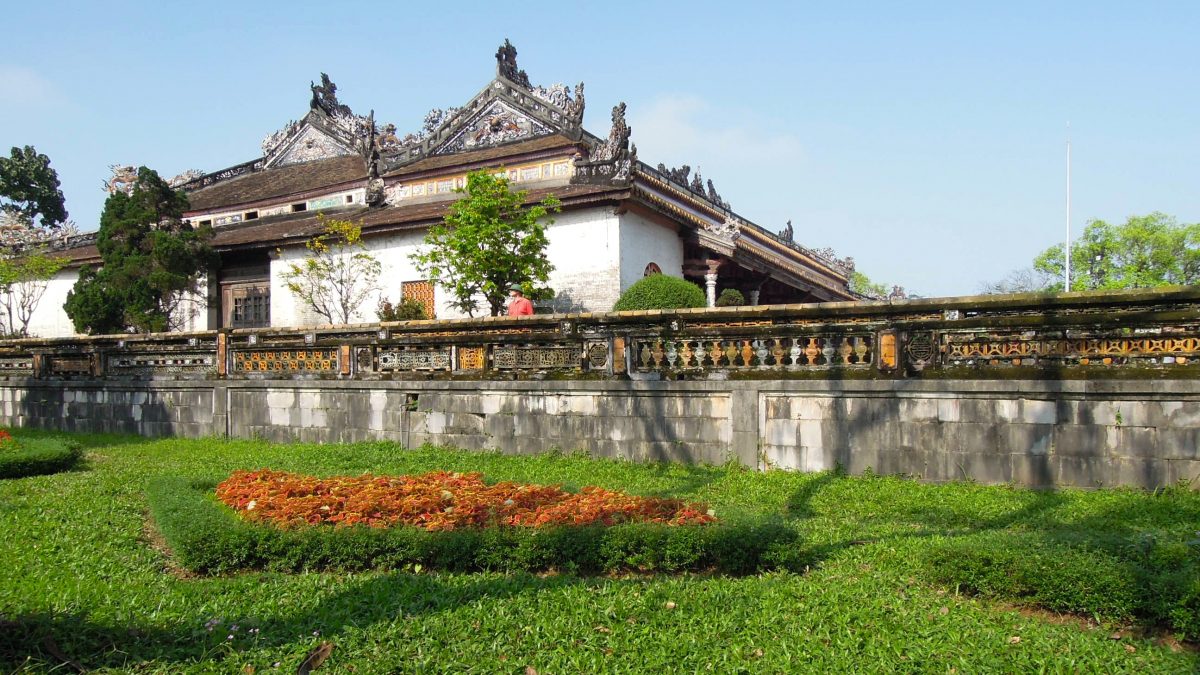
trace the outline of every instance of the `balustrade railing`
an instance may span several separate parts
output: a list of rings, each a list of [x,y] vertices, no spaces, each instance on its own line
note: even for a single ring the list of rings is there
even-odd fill
[[[406,322],[307,329],[250,329],[179,334],[134,335],[0,341],[0,378],[73,379],[303,378],[362,379],[533,377],[554,372],[562,376],[650,378],[755,373],[782,378],[856,371],[860,376],[886,378],[929,376],[941,369],[956,376],[1005,377],[1015,368],[1086,368],[1092,377],[1140,368],[1174,372],[1179,377],[1200,377],[1200,288],[1140,292],[999,296],[876,303],[841,303],[667,311]]]

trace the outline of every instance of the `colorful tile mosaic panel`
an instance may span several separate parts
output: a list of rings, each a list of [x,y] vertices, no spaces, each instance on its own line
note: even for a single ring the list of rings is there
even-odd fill
[[[338,373],[338,349],[283,350],[253,350],[233,352],[233,373],[257,373],[275,372],[285,373],[305,372]]]

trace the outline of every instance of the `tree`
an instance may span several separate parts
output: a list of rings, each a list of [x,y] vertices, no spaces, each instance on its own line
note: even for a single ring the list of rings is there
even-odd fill
[[[46,155],[40,154],[31,146],[26,146],[22,149],[13,146],[10,157],[0,157],[0,210],[13,221],[26,223],[31,227],[45,229],[54,228],[67,220],[64,198],[56,171],[50,167],[50,160]]]
[[[883,299],[887,297],[889,292],[885,284],[873,282],[867,275],[857,271],[852,271],[849,282],[849,289],[853,294],[870,299]]]
[[[980,287],[980,294],[1005,294],[1044,291],[1052,284],[1052,279],[1042,271],[1031,266],[1013,271],[1003,278],[997,281],[983,283]]]
[[[376,283],[381,271],[381,263],[368,252],[362,240],[361,226],[348,221],[318,217],[325,231],[305,243],[310,254],[300,263],[290,263],[288,269],[282,276],[286,286],[294,296],[332,324],[347,324],[371,294],[378,290]]]
[[[10,157],[0,157],[0,334],[27,336],[30,320],[48,285],[49,280],[66,265],[68,259],[47,254],[47,240],[56,235],[67,235],[75,233],[74,225],[66,221],[65,202],[56,171],[51,167],[48,157],[38,153],[31,145],[20,149],[13,146]]]
[[[559,201],[551,195],[532,207],[524,207],[527,196],[525,191],[511,192],[506,178],[484,171],[468,173],[464,197],[451,205],[444,221],[431,227],[425,238],[427,249],[413,254],[411,258],[418,269],[432,281],[448,289],[454,300],[449,304],[472,316],[479,306],[479,295],[485,299],[493,317],[504,311],[507,293],[512,286],[522,286],[530,298],[546,297],[549,289],[539,287],[546,284],[553,267],[546,256],[547,237],[544,230],[553,220],[542,221],[549,213],[559,211]]]
[[[153,332],[177,329],[181,318],[177,309],[188,298],[200,294],[200,279],[218,265],[217,254],[211,249],[212,228],[207,226],[195,228],[181,217],[189,203],[182,190],[174,190],[153,170],[141,166],[129,192],[116,191],[108,197],[101,216],[97,244],[101,258],[101,269],[83,268],[63,307],[79,332],[108,333],[128,331]]]
[[[43,250],[30,248],[17,255],[0,257],[0,334],[24,337],[28,336],[29,323],[48,286],[49,280],[67,265],[68,258],[50,255]]]
[[[1180,224],[1173,217],[1156,212],[1144,216],[1130,216],[1124,224],[1113,225],[1101,220],[1090,220],[1079,238],[1071,244],[1071,290],[1106,290],[1200,284],[1200,224]],[[1060,244],[1044,250],[1033,262],[1034,270],[1048,278],[1047,290],[1063,291],[1064,247]]]

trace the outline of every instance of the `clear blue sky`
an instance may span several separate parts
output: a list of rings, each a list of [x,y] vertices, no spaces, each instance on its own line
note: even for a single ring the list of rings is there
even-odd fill
[[[0,11],[6,31],[0,46],[0,147],[30,144],[49,155],[62,180],[70,214],[84,231],[96,228],[109,164],[146,164],[168,177],[191,167],[211,171],[257,157],[261,138],[307,111],[308,83],[325,70],[337,83],[342,101],[404,131],[418,129],[427,109],[467,102],[493,76],[495,48],[508,36],[519,49],[519,63],[538,84],[587,82],[587,129],[605,136],[612,104],[627,101],[634,140],[644,161],[698,165],[740,214],[774,231],[792,219],[798,242],[852,256],[868,276],[928,295],[964,294],[1023,265],[1064,235],[1064,145],[1068,120],[1073,141],[1074,229],[1093,217],[1113,221],[1158,209],[1189,223],[1200,220],[1200,55],[1200,3],[1047,2],[845,3],[447,3],[207,2],[13,2]]]

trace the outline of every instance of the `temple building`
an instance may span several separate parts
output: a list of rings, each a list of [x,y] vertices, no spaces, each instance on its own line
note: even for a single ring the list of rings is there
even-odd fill
[[[535,86],[517,65],[515,48],[507,41],[497,52],[495,77],[462,107],[431,110],[420,131],[400,136],[393,125],[377,125],[373,115],[360,116],[339,100],[336,85],[325,75],[312,87],[307,114],[266,137],[260,157],[211,173],[190,172],[175,179],[191,200],[187,219],[212,226],[222,264],[179,327],[193,329],[315,325],[321,320],[295,300],[281,278],[288,265],[306,256],[305,242],[321,230],[318,213],[362,224],[365,244],[382,264],[379,295],[390,299],[415,298],[439,319],[461,316],[448,305],[448,295],[421,276],[409,256],[420,247],[428,227],[441,220],[473,169],[504,171],[514,189],[527,190],[530,204],[553,194],[563,206],[547,230],[549,258],[555,268],[549,282],[557,297],[538,306],[539,311],[609,311],[623,291],[646,274],[661,273],[689,279],[707,289],[710,305],[719,291],[735,287],[753,304],[848,300],[852,262],[793,243],[791,225],[777,235],[736,214],[709,181],[685,167],[652,166],[639,160],[622,102],[612,108],[610,129],[601,137],[583,130],[584,86]],[[52,282],[30,327],[31,334],[47,337],[74,333],[61,306],[82,265],[99,263],[98,250],[85,234],[64,251],[73,265]],[[110,190],[128,188],[130,167],[117,168]],[[362,307],[355,320],[376,321],[375,304]]]

